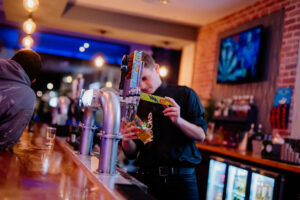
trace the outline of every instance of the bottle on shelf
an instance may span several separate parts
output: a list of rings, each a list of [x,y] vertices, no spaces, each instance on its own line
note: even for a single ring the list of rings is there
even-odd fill
[[[256,155],[261,155],[261,152],[263,148],[263,146],[262,139],[263,141],[262,125],[260,124],[259,123],[258,128],[257,132],[254,135],[252,141],[252,153]]]
[[[247,149],[248,151],[252,151],[252,141],[255,134],[255,129],[254,131],[255,125],[256,124],[252,123],[249,131],[248,132],[248,136]]]
[[[74,150],[78,150],[79,148],[79,143],[77,141],[77,136],[79,135],[79,131],[77,126],[70,126],[69,129],[70,134],[68,142],[74,149]]]
[[[262,139],[263,141],[264,134],[262,132],[262,124],[259,124],[258,127],[256,134],[254,135],[254,139],[257,140],[261,141]]]

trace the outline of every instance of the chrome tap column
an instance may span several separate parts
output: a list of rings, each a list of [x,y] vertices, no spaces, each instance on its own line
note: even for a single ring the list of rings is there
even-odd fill
[[[95,89],[84,91],[81,99],[81,103],[84,107],[92,110],[100,107],[103,111],[103,128],[100,134],[101,139],[100,152],[99,164],[98,171],[101,173],[111,174],[115,174],[116,170],[117,155],[118,147],[118,142],[122,137],[120,134],[120,104],[119,95],[111,89],[107,88],[104,88],[99,90],[95,90]],[[81,140],[80,148],[84,149],[92,145],[88,139],[84,140],[85,139]],[[85,115],[84,121],[87,123],[92,122],[92,120],[88,121],[92,115]],[[87,138],[90,134],[91,130],[85,132],[87,133],[83,132],[82,138]]]
[[[79,150],[80,154],[86,155],[90,155],[92,151],[93,137],[94,137],[93,128],[94,123],[95,119],[95,112],[96,112],[93,108],[89,107],[85,107],[84,115],[83,117],[82,132],[81,137],[80,146]]]
[[[86,155],[90,155],[92,148],[94,134],[93,131],[93,127],[95,119],[95,111],[101,107],[99,99],[99,90],[93,89],[85,91],[82,91],[82,94],[80,98],[80,105],[84,107],[84,109],[83,124],[81,124],[82,130],[81,134],[81,138],[79,150],[80,154]]]
[[[116,170],[118,143],[122,137],[120,134],[120,103],[119,96],[110,90],[105,88],[101,90],[101,94],[100,99],[102,107],[103,113],[103,130],[100,135],[101,139],[99,166],[98,171],[101,173],[111,174],[115,174]]]

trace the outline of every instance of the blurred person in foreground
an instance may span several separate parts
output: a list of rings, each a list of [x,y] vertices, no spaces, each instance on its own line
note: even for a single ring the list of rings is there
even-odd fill
[[[137,178],[148,186],[148,190],[150,194],[159,199],[198,199],[198,189],[195,168],[201,161],[201,156],[196,146],[195,141],[203,141],[205,138],[205,133],[207,125],[204,119],[204,109],[196,93],[190,88],[183,86],[172,86],[168,85],[160,79],[159,72],[159,66],[149,54],[143,52],[144,69],[142,74],[141,89],[142,92],[159,96],[164,97],[174,105],[170,107],[165,107],[162,105],[141,101],[138,108],[138,116],[147,120],[152,128],[153,140],[145,144],[137,138],[137,127],[131,125],[123,120],[121,124],[121,133],[123,136],[122,143],[122,147],[125,154],[129,159],[137,159],[136,163],[139,168],[136,174]],[[129,67],[133,60],[133,52],[129,56]]]
[[[35,93],[30,87],[36,80],[42,66],[41,58],[39,54],[32,50],[24,49],[16,52],[14,56],[10,59],[0,59],[0,150],[10,147],[17,143],[30,120],[33,114],[36,97]]]

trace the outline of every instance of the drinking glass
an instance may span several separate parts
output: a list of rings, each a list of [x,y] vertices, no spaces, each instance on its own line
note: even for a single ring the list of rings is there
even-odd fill
[[[54,143],[55,138],[56,134],[56,128],[52,127],[47,127],[46,132],[47,143],[45,143],[49,146],[52,146]]]
[[[145,145],[147,143],[153,141],[153,135],[152,135],[150,130],[144,127],[142,128],[138,128],[138,130],[137,134],[138,138],[144,142]]]

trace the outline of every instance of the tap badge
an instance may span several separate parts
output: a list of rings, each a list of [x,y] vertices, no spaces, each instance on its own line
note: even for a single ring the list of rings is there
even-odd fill
[[[130,85],[130,88],[137,88],[137,86],[139,70],[140,67],[139,67],[142,60],[142,52],[136,51],[134,51],[134,57],[132,67],[133,65],[132,69]]]

